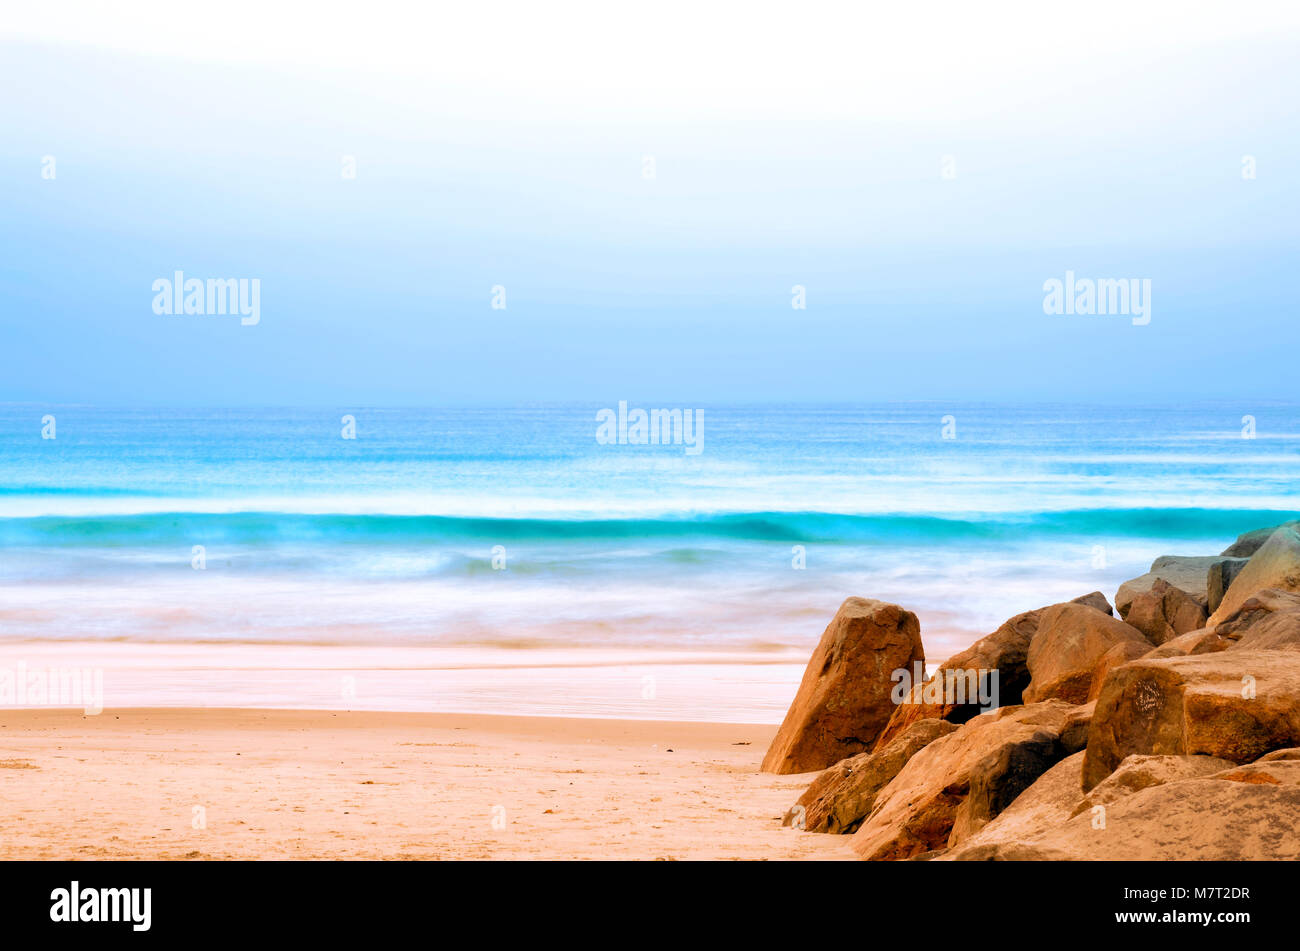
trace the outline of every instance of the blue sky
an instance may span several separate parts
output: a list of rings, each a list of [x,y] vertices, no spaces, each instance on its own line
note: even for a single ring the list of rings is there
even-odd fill
[[[1300,248],[1300,45],[1294,23],[1250,17],[1172,21],[1103,4],[1085,26],[1077,15],[1006,30],[996,22],[841,24],[820,7],[801,24],[748,25],[728,44],[660,23],[586,21],[590,35],[520,19],[450,22],[380,32],[341,18],[333,31],[309,36],[237,10],[209,32],[142,16],[125,28],[81,18],[78,33],[25,12],[0,33],[0,215],[4,222],[0,283],[0,401],[217,404],[453,403],[577,399],[650,401],[966,399],[1125,401],[1293,397],[1296,256]],[[262,321],[153,314],[151,283],[180,269],[193,278],[259,278]],[[1152,321],[1044,315],[1042,283],[1065,275],[1152,280]],[[600,38],[613,29],[651,34],[621,56]],[[806,287],[807,310],[791,309],[792,286]],[[341,177],[341,156],[356,155],[356,179]],[[493,285],[506,287],[506,309],[490,308]],[[1242,156],[1255,157],[1257,178],[1242,178]],[[56,178],[40,177],[44,155],[55,156]]]

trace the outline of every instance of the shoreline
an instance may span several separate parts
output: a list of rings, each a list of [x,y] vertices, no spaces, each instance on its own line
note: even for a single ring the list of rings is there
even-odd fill
[[[776,730],[773,725],[445,713],[156,707],[116,709],[94,717],[66,709],[0,709],[0,855],[7,859],[515,859],[853,859],[847,837],[804,834],[781,828],[780,818],[808,783],[807,775],[777,776],[758,772],[758,763]]]

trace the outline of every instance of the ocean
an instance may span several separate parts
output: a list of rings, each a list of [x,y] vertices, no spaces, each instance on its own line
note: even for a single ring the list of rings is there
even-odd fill
[[[900,403],[857,406],[699,405],[700,448],[597,441],[598,417],[608,403],[469,408],[171,409],[0,405],[0,644],[131,644],[137,655],[177,645],[323,646],[462,653],[490,649],[526,668],[530,657],[619,651],[777,661],[797,671],[843,598],[854,595],[898,602],[917,613],[931,664],[967,646],[1017,612],[1099,590],[1108,595],[1160,555],[1217,553],[1241,532],[1296,517],[1300,479],[1300,405],[1115,407]]]

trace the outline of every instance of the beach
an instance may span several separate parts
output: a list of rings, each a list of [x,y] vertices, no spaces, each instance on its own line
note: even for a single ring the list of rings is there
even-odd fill
[[[7,859],[852,859],[848,837],[804,834],[781,828],[780,817],[806,786],[809,777],[759,773],[758,765],[776,727],[759,725],[534,717],[327,711],[154,708],[108,710],[96,717],[67,709],[0,710],[0,838]]]

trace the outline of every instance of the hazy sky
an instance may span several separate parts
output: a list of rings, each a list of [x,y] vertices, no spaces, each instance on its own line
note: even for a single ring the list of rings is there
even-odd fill
[[[0,401],[379,404],[580,399],[668,402],[925,399],[1110,400],[1293,398],[1300,240],[1300,9],[1293,4],[1029,4],[888,6],[715,4],[361,5],[127,5],[39,3],[0,12],[0,344]],[[188,277],[259,279],[260,318],[155,315],[152,284],[179,269]],[[1152,319],[1043,314],[1044,281],[1077,277],[1150,279]],[[806,310],[791,307],[794,286],[806,288]],[[505,309],[493,309],[493,286],[504,287]]]

